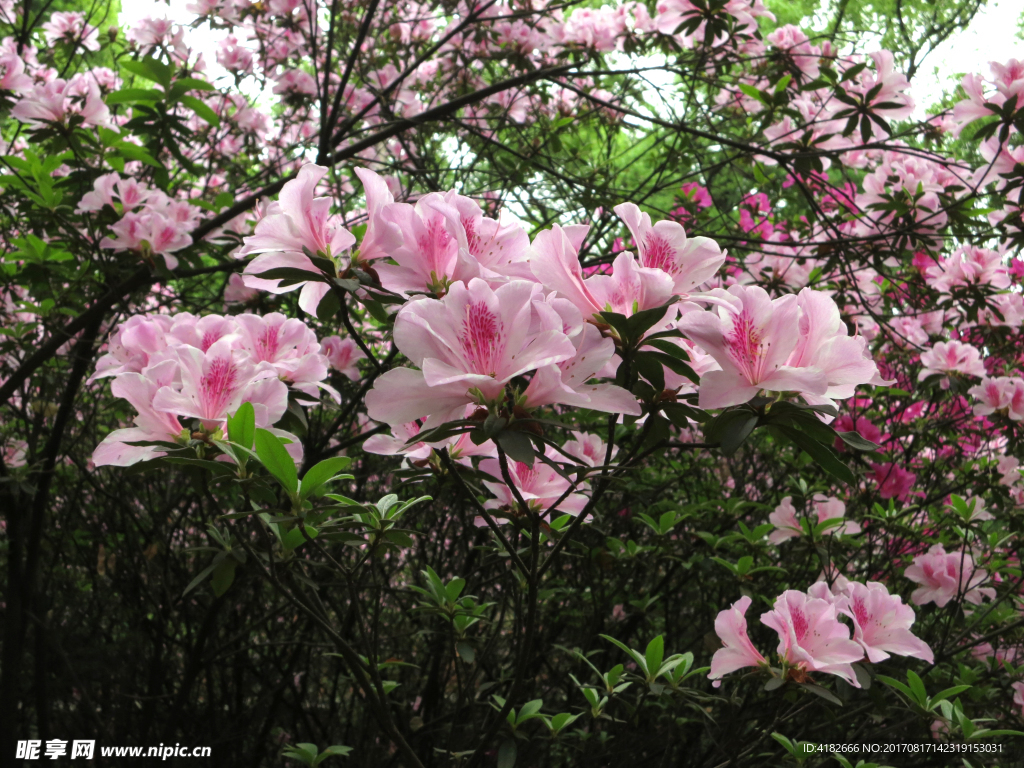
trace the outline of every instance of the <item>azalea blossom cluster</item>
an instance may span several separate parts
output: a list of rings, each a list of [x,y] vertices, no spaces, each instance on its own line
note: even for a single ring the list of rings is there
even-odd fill
[[[792,505],[792,496],[782,498],[780,503],[769,516],[769,522],[775,526],[775,530],[769,535],[769,539],[774,545],[792,538],[803,536],[805,532],[799,521],[796,508]],[[816,493],[811,500],[818,524],[831,520],[842,520],[846,512],[846,504],[839,499]],[[825,535],[855,535],[861,532],[861,526],[854,521],[844,521],[840,525],[824,529]]]
[[[933,654],[929,646],[910,631],[915,619],[914,611],[903,603],[899,595],[891,595],[885,585],[875,582],[863,584],[842,579],[831,586],[824,581],[815,583],[806,592],[787,590],[775,600],[772,610],[761,615],[760,621],[779,635],[777,653],[787,678],[803,683],[810,672],[820,672],[838,676],[854,687],[861,687],[852,664],[865,661],[878,664],[892,654],[916,657],[931,663]],[[748,635],[745,615],[753,600],[745,595],[716,617],[715,629],[724,646],[713,655],[709,677],[718,682],[724,675],[746,667],[769,667],[770,663],[756,648]],[[851,619],[853,633],[851,639],[851,627],[840,620],[841,615]]]
[[[200,220],[201,209],[184,201],[173,199],[159,189],[151,188],[131,177],[123,178],[116,171],[101,176],[94,181],[93,190],[82,197],[77,209],[77,213],[93,213],[109,208],[121,214],[121,219],[111,226],[112,236],[101,238],[100,247],[117,251],[133,251],[148,259],[154,256],[162,256],[167,269],[176,269],[179,260],[172,254],[191,245],[192,239],[189,233]]]
[[[586,274],[580,255],[590,228],[586,225],[555,225],[530,239],[518,222],[487,217],[477,202],[454,191],[424,195],[413,204],[396,202],[385,181],[371,170],[356,169],[366,194],[366,226],[359,249],[338,215],[330,215],[331,199],[315,192],[327,169],[309,163],[284,187],[279,200],[266,206],[238,256],[257,255],[245,268],[244,284],[276,293],[301,289],[299,306],[313,314],[331,287],[328,280],[356,268],[373,274],[382,289],[405,299],[395,317],[393,341],[414,367],[395,368],[382,374],[365,398],[369,417],[393,427],[407,439],[403,447],[378,436],[367,450],[418,456],[425,448],[412,439],[419,431],[464,418],[473,406],[524,413],[543,407],[575,407],[640,417],[641,406],[630,392],[601,378],[612,377],[621,362],[621,342],[601,313],[613,312],[627,317],[660,307],[665,315],[649,332],[674,332],[680,348],[700,374],[699,404],[710,409],[743,403],[763,391],[798,393],[807,403],[822,405],[853,396],[857,385],[883,383],[863,337],[849,336],[835,303],[827,294],[810,289],[773,299],[758,285],[703,290],[725,262],[726,255],[710,238],[689,238],[678,222],[653,220],[632,203],[615,208],[631,235],[638,255],[619,251],[608,274]],[[676,371],[664,368],[665,382],[677,392],[690,385]],[[579,506],[574,493],[559,505],[563,510]],[[287,269],[287,280],[272,271]]]
[[[128,401],[136,409],[135,426],[112,431],[97,447],[92,458],[96,465],[126,466],[167,455],[158,443],[186,443],[193,437],[206,438],[224,432],[227,419],[246,401],[254,407],[256,425],[277,433],[289,440],[288,449],[297,460],[301,458],[301,442],[295,436],[274,428],[289,406],[289,397],[301,396],[298,402],[317,403],[321,389],[336,399],[339,395],[326,381],[332,359],[344,366],[341,370],[351,376],[356,356],[336,337],[321,344],[304,322],[278,313],[225,316],[181,313],[173,315],[155,314],[134,316],[118,326],[108,341],[106,353],[99,359],[93,379],[112,378],[111,393]]]
[[[708,238],[688,238],[680,224],[666,220],[655,224],[632,203],[615,209],[631,232],[638,254],[619,252],[609,274],[584,275],[580,254],[589,228],[585,225],[554,226],[530,240],[518,224],[485,217],[477,202],[452,192],[428,194],[414,204],[396,203],[383,180],[371,171],[357,170],[366,190],[367,225],[360,249],[339,259],[337,269],[370,264],[382,287],[398,295],[419,296],[399,308],[394,330],[395,344],[419,370],[401,368],[384,373],[366,399],[370,417],[395,426],[423,418],[432,426],[458,418],[467,405],[500,403],[514,378],[534,372],[528,386],[515,394],[517,406],[573,405],[607,412],[640,415],[639,406],[629,393],[613,384],[588,382],[617,368],[615,343],[600,313],[612,312],[628,316],[684,299],[681,307],[670,307],[655,331],[675,328],[690,338],[693,362],[704,361],[699,400],[702,407],[722,407],[745,402],[761,391],[795,392],[816,405],[852,396],[858,384],[883,382],[862,337],[850,337],[834,302],[826,294],[808,289],[774,299],[756,285],[699,292],[725,262],[725,254]],[[280,282],[259,277],[266,271],[283,267],[319,275],[309,256],[336,259],[356,241],[329,213],[330,199],[314,196],[314,187],[327,170],[307,164],[267,210],[239,254],[261,254],[246,266],[246,284],[274,291],[302,289],[300,305],[311,313],[330,287],[320,280]]]

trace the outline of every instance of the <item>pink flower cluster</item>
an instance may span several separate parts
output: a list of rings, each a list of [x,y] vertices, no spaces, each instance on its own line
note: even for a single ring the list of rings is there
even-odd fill
[[[322,388],[337,399],[337,393],[325,382],[330,361],[313,333],[303,322],[278,314],[197,317],[188,313],[173,315],[154,314],[135,316],[118,326],[108,341],[106,354],[99,359],[93,379],[112,377],[112,394],[126,400],[136,409],[135,426],[111,432],[96,449],[92,458],[96,465],[126,466],[166,454],[158,445],[132,445],[141,442],[187,442],[194,428],[201,435],[212,435],[223,430],[227,419],[245,401],[254,406],[257,426],[272,429],[288,408],[289,390],[316,401]],[[302,457],[299,439],[280,432],[292,441],[288,447],[296,458]]]
[[[947,553],[941,544],[936,544],[925,553],[918,555],[905,571],[905,576],[921,586],[912,593],[911,599],[917,606],[933,602],[940,608],[959,595],[964,601],[979,605],[985,597],[994,599],[996,593],[993,588],[979,586],[987,581],[988,575],[984,569],[976,567],[972,556],[965,551]]]
[[[1024,379],[1018,376],[986,377],[983,372],[981,382],[968,390],[968,394],[972,395],[978,401],[974,406],[973,411],[976,416],[987,416],[997,412],[1006,414],[1009,419],[1016,422],[1024,419]]]
[[[852,663],[867,661],[874,663],[885,660],[892,654],[915,657],[931,662],[934,656],[928,645],[911,633],[915,612],[897,595],[891,595],[883,584],[869,581],[866,585],[842,579],[831,588],[824,582],[815,583],[805,592],[789,589],[777,598],[772,610],[761,615],[761,623],[774,630],[779,636],[777,652],[786,677],[803,682],[809,672],[821,672],[836,675],[855,687],[860,687]],[[713,655],[709,677],[717,682],[726,674],[745,667],[769,667],[769,661],[758,651],[747,634],[746,612],[752,601],[745,596],[716,617],[715,629],[724,646]],[[853,638],[849,626],[840,621],[840,616],[847,616],[852,622]]]
[[[984,377],[986,372],[980,351],[972,345],[956,341],[937,342],[934,346],[922,353],[921,362],[923,367],[918,376],[918,381],[923,381],[930,376],[938,374],[945,376],[941,381],[942,389],[948,389],[950,385],[950,374],[958,374],[977,377]]]
[[[123,215],[111,228],[114,237],[105,237],[99,242],[102,248],[120,251],[134,251],[145,257],[162,256],[168,269],[177,268],[178,260],[172,254],[191,245],[192,239],[189,233],[196,225],[201,213],[200,209],[186,202],[172,199],[159,189],[152,188],[131,178],[123,178],[115,171],[95,179],[92,191],[83,196],[76,212],[81,213],[102,211],[107,206]]]
[[[768,520],[777,528],[769,536],[769,541],[774,544],[778,544],[788,539],[802,536],[804,531],[797,517],[796,510],[792,503],[792,496],[782,498],[780,503],[770,515]],[[839,499],[821,494],[815,494],[812,499],[813,508],[817,519],[817,524],[834,519],[842,519],[846,512],[846,504]],[[853,521],[846,521],[841,525],[826,529],[824,535],[840,534],[853,535],[861,532],[861,526]]]
[[[704,408],[719,408],[746,402],[762,391],[798,392],[808,403],[834,405],[834,400],[853,396],[856,386],[867,383],[884,384],[862,336],[850,336],[835,303],[826,293],[806,288],[796,295],[790,294],[773,299],[761,287],[734,285],[727,290],[715,289],[701,297],[713,305],[710,311],[687,311],[677,326],[717,362],[720,368],[701,376],[699,405]]]

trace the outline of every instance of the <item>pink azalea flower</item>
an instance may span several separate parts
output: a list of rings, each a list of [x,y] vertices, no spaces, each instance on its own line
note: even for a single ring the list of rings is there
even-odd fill
[[[947,374],[942,381],[942,389],[948,389],[950,385],[948,374],[955,373],[973,376],[983,377],[987,374],[978,349],[971,345],[956,341],[948,342],[939,342],[921,354],[922,371],[918,374],[918,381],[922,381],[932,375],[937,374]]]
[[[715,241],[705,237],[687,238],[682,225],[672,221],[660,221],[653,225],[649,215],[640,211],[639,207],[631,203],[624,203],[613,209],[627,225],[635,241],[641,267],[665,270],[673,279],[673,291],[684,298],[714,276],[725,261],[726,256]]]
[[[1013,701],[1015,706],[1021,709],[1021,717],[1024,717],[1024,682],[1018,682],[1020,681],[1010,684],[1014,692]]]
[[[435,443],[409,442],[421,432],[419,423],[415,421],[391,427],[392,435],[382,434],[372,435],[363,442],[363,449],[368,452],[383,455],[401,455],[411,462],[425,462],[432,454],[434,450],[447,449],[450,457],[456,463],[472,466],[471,458],[477,456],[497,458],[497,451],[493,441],[486,441],[480,445],[474,444],[469,434],[465,433]],[[466,408],[464,415],[468,415],[475,409],[471,406]]]
[[[845,503],[834,497],[830,497],[819,493],[814,495],[812,500],[819,524],[828,520],[845,517],[846,507]],[[853,521],[847,521],[841,525],[826,530],[824,535],[831,535],[836,533],[846,535],[854,535],[861,532],[861,526]]]
[[[30,90],[34,87],[34,81],[29,75],[25,74],[25,62],[16,52],[8,50],[0,52],[0,90],[7,90],[20,93]]]
[[[223,298],[226,304],[246,304],[256,299],[259,295],[258,290],[246,286],[241,275],[234,273],[229,276],[227,284],[224,289]]]
[[[577,252],[589,227],[581,226],[563,228],[556,226],[538,234],[533,243],[530,265],[535,276],[546,288],[574,304],[587,320],[599,312],[608,311],[630,316],[636,312],[665,305],[674,296],[674,283],[670,275],[663,270],[644,267],[637,264],[632,254],[625,252],[619,253],[612,266],[612,274],[594,274],[584,279]],[[666,326],[674,320],[675,311],[668,312],[661,325]]]
[[[805,392],[802,397],[811,404],[835,406],[835,400],[852,397],[860,384],[890,385],[894,382],[883,380],[867,348],[867,340],[862,336],[850,337],[834,300],[824,292],[803,288],[797,296],[797,303],[800,309],[799,328],[799,342],[786,362],[789,367],[815,369],[825,373],[828,388],[822,393]]]
[[[769,522],[776,526],[776,530],[769,534],[769,542],[777,544],[788,539],[802,536],[804,531],[796,515],[796,510],[792,503],[792,497],[786,496],[769,516]],[[817,518],[816,523],[819,524],[828,520],[844,517],[846,509],[843,501],[833,497],[828,497],[822,494],[815,494],[812,499],[813,508]],[[827,529],[822,533],[826,535],[839,534],[853,535],[861,532],[861,526],[853,521],[847,521],[840,526]]]
[[[749,596],[743,596],[731,606],[717,615],[715,622],[715,631],[723,643],[723,647],[714,653],[708,678],[718,681],[725,675],[745,667],[756,667],[769,664],[754,646],[747,634],[747,624],[745,615],[752,601]]]
[[[234,348],[232,338],[226,337],[214,343],[205,353],[190,345],[173,349],[180,368],[181,386],[163,386],[154,395],[152,403],[154,409],[175,415],[199,419],[208,430],[222,428],[229,414],[233,414],[243,402],[251,402],[255,409],[257,426],[266,427],[278,422],[287,408],[288,393],[286,385],[278,379],[276,369],[269,363],[254,363],[244,351]]]
[[[788,539],[802,536],[804,532],[796,515],[796,510],[792,503],[792,496],[785,496],[769,516],[769,522],[777,528],[769,534],[769,541],[774,544],[778,544]]]
[[[367,225],[358,252],[358,260],[366,262],[390,256],[403,243],[403,233],[397,225],[383,214],[394,203],[394,199],[385,182],[379,175],[370,170],[362,168],[354,168],[355,173],[363,184],[366,198]]]
[[[506,384],[514,377],[573,357],[577,353],[573,343],[561,329],[537,329],[539,312],[535,305],[543,304],[540,286],[526,281],[512,281],[493,290],[482,280],[473,278],[467,286],[461,282],[453,283],[442,300],[424,298],[406,303],[398,313],[394,331],[395,344],[420,370],[401,368],[390,370],[378,379],[366,399],[368,414],[375,420],[394,425],[429,416],[446,421],[478,397],[469,390],[475,390],[484,401],[493,402],[501,399]]]
[[[99,51],[98,29],[85,23],[85,19],[82,13],[76,12],[57,12],[50,15],[50,19],[42,26],[46,40],[51,46],[61,43],[68,43],[74,45],[79,45],[90,51]]]
[[[261,316],[247,313],[235,316],[239,333],[238,347],[247,351],[253,361],[270,363],[281,380],[287,382],[293,389],[319,400],[319,389],[325,389],[338,403],[341,399],[337,391],[322,381],[328,376],[328,360],[320,351],[320,345],[314,332],[301,321],[276,312]]]
[[[120,324],[107,342],[106,352],[97,362],[96,371],[89,381],[130,372],[139,373],[149,366],[152,358],[168,347],[167,334],[173,325],[173,317],[166,315],[151,314],[153,315],[135,315]]]
[[[998,377],[990,378],[984,377],[980,383],[969,389],[968,393],[978,400],[973,409],[974,414],[978,416],[987,416],[997,412],[1006,412],[1012,421],[1020,421],[1024,416],[1024,380],[1019,377]]]
[[[518,461],[508,460],[510,479],[532,512],[542,513],[558,501],[570,487],[570,483],[547,464],[537,460],[532,467]],[[504,482],[498,458],[483,459],[479,466],[480,472],[499,479],[497,483],[484,479],[483,484],[496,498],[485,502],[484,507],[489,510],[510,509],[513,515],[518,515],[518,504],[512,491]],[[574,492],[569,494],[551,511],[577,516],[586,505],[588,500],[582,493]],[[565,462],[564,457],[548,446],[547,455],[550,460]],[[589,487],[585,482],[577,486],[577,491],[585,491]]]
[[[983,569],[976,568],[972,556],[964,551],[947,553],[941,544],[936,544],[925,553],[915,557],[913,564],[905,570],[905,577],[921,586],[910,595],[912,602],[920,606],[934,601],[940,609],[962,592],[964,601],[979,605],[985,597],[995,598],[996,593],[993,588],[978,586],[986,581],[988,573]]]
[[[321,343],[321,353],[327,357],[330,367],[340,372],[352,381],[358,380],[361,376],[357,363],[366,356],[354,341],[349,338],[343,339],[337,336],[331,336],[323,339]]]
[[[784,52],[786,56],[806,79],[807,82],[817,79],[820,73],[819,62],[821,58],[821,47],[811,45],[808,37],[797,27],[791,24],[787,24],[776,29],[766,37],[767,42]]]
[[[26,453],[28,449],[28,445],[26,441],[22,440],[13,440],[8,444],[4,445],[0,451],[0,457],[5,467],[11,469],[22,467],[26,465]]]
[[[276,203],[272,203],[256,226],[253,235],[244,239],[244,246],[238,253],[239,258],[252,254],[259,254],[244,270],[246,285],[275,293],[282,293],[301,288],[299,305],[305,311],[313,315],[319,302],[329,289],[327,285],[319,281],[298,282],[282,287],[278,279],[259,279],[258,275],[271,269],[285,267],[321,274],[306,255],[305,250],[331,260],[343,267],[348,266],[344,260],[339,262],[342,253],[355,244],[355,238],[342,226],[338,217],[328,215],[333,200],[328,197],[314,198],[315,188],[327,173],[327,168],[308,163],[300,169],[298,177],[285,184]]]
[[[396,264],[378,263],[374,266],[384,287],[396,293],[418,293],[427,292],[442,295],[452,281],[466,281],[477,276],[478,271],[460,261],[458,243],[449,230],[448,221],[459,216],[439,193],[432,193],[420,198],[414,206],[406,203],[391,203],[382,209],[381,218],[391,223],[401,234],[401,243],[387,254]]]
[[[838,620],[836,606],[825,599],[817,598],[796,590],[788,590],[776,599],[773,610],[762,615],[760,620],[779,634],[778,653],[789,666],[808,672],[816,671],[837,675],[855,687],[860,687],[851,664],[865,658],[861,645],[850,639],[850,629]]]
[[[1019,96],[1024,92],[1024,63],[1012,58],[1005,65],[990,61],[990,67],[993,77],[987,81],[978,74],[966,74],[962,81],[963,88],[968,98],[954,105],[953,118],[958,124],[955,130],[955,135],[959,135],[964,126],[980,118],[994,114],[986,104],[992,104],[996,107],[1002,107],[1011,96],[1018,96],[1018,106],[1020,102]],[[984,87],[986,82],[995,87],[995,91],[988,94],[984,93]]]
[[[916,619],[913,609],[903,604],[900,595],[891,595],[883,584],[869,581],[866,585],[850,581],[846,586],[844,592],[848,599],[840,610],[852,618],[854,625],[853,639],[863,647],[869,661],[875,663],[885,660],[892,654],[919,658],[930,663],[933,659],[933,654],[927,643],[913,635],[910,629]]]
[[[127,400],[138,412],[134,419],[135,426],[116,430],[108,434],[93,452],[92,461],[97,466],[130,466],[136,463],[166,455],[158,446],[137,446],[129,443],[150,441],[179,442],[183,428],[175,415],[155,408],[154,397],[161,388],[173,384],[179,369],[174,360],[166,360],[146,370],[145,374],[132,372],[121,373],[111,384],[111,391],[115,396]]]
[[[530,249],[529,236],[518,222],[500,221],[484,216],[479,204],[474,200],[451,191],[444,195],[446,206],[443,210],[446,216],[449,231],[456,239],[461,260],[467,272],[473,269],[482,278],[499,283],[509,279],[534,279],[529,263]]]
[[[573,439],[566,442],[562,447],[564,452],[579,460],[583,464],[592,467],[605,465],[607,450],[607,444],[596,434],[584,433],[573,431]],[[618,452],[618,447],[614,446],[611,455],[613,459]]]
[[[788,295],[772,300],[761,287],[734,285],[727,292],[717,288],[705,296],[714,301],[712,310],[688,312],[679,319],[678,328],[716,360],[722,370],[708,372],[701,377],[699,403],[701,408],[720,408],[747,402],[761,391],[788,391],[823,396],[829,389],[828,374],[817,368],[799,368],[788,365],[787,361],[799,343],[800,306],[796,296]]]
[[[574,356],[559,363],[542,367],[537,371],[524,393],[524,406],[530,408],[556,404],[564,404],[610,413],[620,413],[639,416],[642,411],[634,396],[625,389],[609,383],[588,383],[616,355],[613,339],[604,337],[594,325],[586,324],[573,339],[576,351]]]
[[[174,270],[178,264],[177,258],[170,254],[192,245],[192,237],[187,233],[188,226],[174,221],[155,211],[148,211],[141,213],[128,212],[110,229],[117,237],[104,237],[100,242],[100,247],[115,250],[128,250],[137,251],[146,255],[159,255],[163,257],[168,269]]]

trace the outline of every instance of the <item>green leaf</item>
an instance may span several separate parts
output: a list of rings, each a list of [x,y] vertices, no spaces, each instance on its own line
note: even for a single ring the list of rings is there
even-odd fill
[[[772,424],[769,429],[778,431],[811,457],[822,469],[848,484],[853,485],[856,481],[852,471],[840,459],[832,448],[819,442],[808,435],[792,427],[780,424]]]
[[[220,126],[220,119],[210,106],[196,97],[188,95],[183,95],[179,97],[179,101],[193,110],[197,115],[211,126],[216,127]]]
[[[266,469],[277,479],[289,494],[295,494],[298,489],[298,479],[295,464],[279,438],[265,429],[255,429],[255,445],[257,456]]]
[[[469,643],[462,641],[456,643],[456,650],[460,658],[467,664],[473,664],[475,660],[475,650]]]
[[[850,447],[860,451],[878,451],[880,446],[864,438],[857,432],[852,431],[848,432],[837,432],[837,434],[842,441]]]
[[[300,498],[305,499],[317,494],[323,487],[334,479],[351,464],[351,459],[347,457],[333,457],[321,461],[309,470],[302,479],[299,492]]]
[[[182,593],[182,598],[194,589],[212,573],[216,569],[220,562],[215,562],[215,563],[205,568],[191,581]]]
[[[629,655],[643,672],[646,677],[649,673],[646,658],[636,651],[635,651],[616,639],[607,635],[601,634],[600,637],[614,644]]]
[[[329,322],[337,315],[341,308],[341,302],[334,290],[329,290],[321,299],[317,306],[316,311],[317,318],[323,322]]]
[[[927,706],[928,699],[925,686],[921,678],[912,670],[907,670],[907,677],[908,683],[916,701],[923,707]]]
[[[135,160],[159,169],[164,169],[163,165],[150,155],[150,153],[141,147],[127,142],[121,142],[112,148],[128,160]]]
[[[645,657],[650,677],[656,676],[660,670],[664,656],[664,640],[662,635],[658,635],[648,643],[645,653]]]
[[[124,88],[107,95],[104,101],[109,105],[114,105],[127,103],[146,102],[153,102],[162,100],[166,94],[162,92],[154,89]]]
[[[131,73],[161,85],[166,89],[170,86],[173,69],[168,65],[163,63],[152,57],[147,57],[137,60],[126,59],[119,62],[121,67]]]
[[[831,692],[820,686],[809,683],[803,683],[799,686],[829,702],[838,706],[842,706],[842,701]]]
[[[537,717],[543,705],[543,699],[535,699],[524,704],[518,714],[516,722],[517,725],[533,718]]]
[[[297,743],[299,744],[287,747],[282,751],[282,756],[286,758],[299,760],[308,765],[312,765],[317,756],[318,749],[316,745],[311,743]]]
[[[725,411],[710,421],[705,425],[704,432],[706,440],[713,444],[718,444],[723,454],[730,456],[738,449],[751,433],[758,423],[758,414],[747,408],[740,408]]]
[[[286,549],[291,550],[295,549],[307,542],[307,537],[311,540],[316,538],[319,533],[317,529],[307,524],[304,528],[305,536],[302,528],[297,526],[285,534],[282,539],[282,544]]]
[[[532,466],[535,456],[535,452],[529,436],[524,432],[506,430],[497,435],[494,439],[510,459]]]
[[[252,448],[255,436],[255,417],[254,408],[251,402],[244,402],[233,416],[229,416],[227,421],[229,441],[247,448]]]
[[[234,557],[227,557],[217,565],[212,574],[211,585],[216,596],[220,597],[224,594],[234,581],[235,572],[238,562]]]
[[[497,768],[514,768],[517,756],[517,747],[515,742],[511,739],[507,739],[499,746],[497,760]]]
[[[186,77],[175,80],[169,92],[170,96],[175,98],[182,94],[196,90],[211,92],[216,90],[215,86],[209,82],[193,78]]]

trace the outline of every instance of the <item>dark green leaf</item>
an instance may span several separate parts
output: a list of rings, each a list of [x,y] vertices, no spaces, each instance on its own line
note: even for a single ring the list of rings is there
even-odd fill
[[[255,447],[257,455],[264,466],[281,484],[290,495],[298,491],[298,479],[295,464],[293,460],[278,437],[265,429],[255,429]]]

